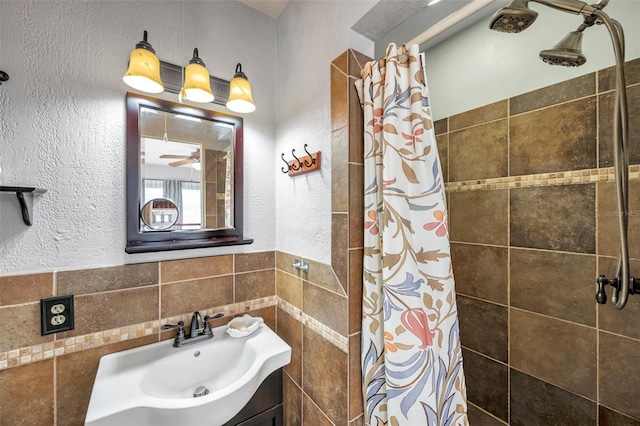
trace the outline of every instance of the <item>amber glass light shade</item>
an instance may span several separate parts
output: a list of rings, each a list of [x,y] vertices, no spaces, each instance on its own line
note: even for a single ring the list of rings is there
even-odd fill
[[[208,71],[205,66],[204,62],[198,57],[198,50],[194,48],[194,55],[185,70],[185,80],[181,92],[181,98],[194,102],[203,103],[211,102],[215,99],[210,85],[210,76]]]
[[[131,87],[137,90],[148,93],[158,93],[163,92],[164,88],[160,75],[160,62],[154,50],[147,41],[147,31],[144,31],[143,40],[137,44],[135,49],[131,52],[128,70],[123,77],[123,81]]]
[[[252,97],[251,86],[246,76],[242,71],[240,63],[237,63],[236,72],[233,79],[230,83],[230,91],[227,103],[226,104],[227,108],[238,113],[249,113],[255,111],[255,105]]]

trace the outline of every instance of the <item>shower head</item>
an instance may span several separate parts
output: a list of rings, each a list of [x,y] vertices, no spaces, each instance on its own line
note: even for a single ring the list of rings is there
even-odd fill
[[[576,67],[584,64],[587,60],[581,49],[582,39],[582,31],[572,31],[551,49],[540,52],[540,58],[546,63],[553,65],[559,65],[567,67]]]
[[[490,28],[497,31],[512,33],[518,33],[524,31],[536,20],[538,13],[528,7],[529,1],[531,1],[548,6],[555,9],[571,13],[592,16],[596,11],[605,6],[608,0],[601,0],[602,4],[591,6],[579,0],[513,0],[510,4],[497,12],[493,17],[490,24]]]
[[[497,31],[509,33],[518,33],[525,30],[534,22],[538,15],[536,11],[528,8],[529,0],[513,0],[510,4],[497,12],[493,17],[490,24],[490,28]]]

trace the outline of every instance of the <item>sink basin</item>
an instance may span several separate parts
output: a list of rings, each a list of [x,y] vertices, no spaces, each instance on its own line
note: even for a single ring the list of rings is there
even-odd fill
[[[100,361],[94,384],[85,422],[86,426],[161,425],[222,425],[236,415],[248,402],[264,379],[276,370],[288,364],[291,358],[291,348],[265,324],[246,338],[234,338],[225,333],[226,326],[213,328],[214,338],[179,348],[172,347],[173,339],[104,356]]]

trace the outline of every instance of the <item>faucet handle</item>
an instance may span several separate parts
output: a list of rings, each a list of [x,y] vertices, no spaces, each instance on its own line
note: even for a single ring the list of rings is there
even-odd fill
[[[211,320],[220,318],[224,317],[224,313],[219,313],[212,316],[206,315],[204,318],[204,327],[203,334],[212,334],[212,331],[211,326],[209,322]]]
[[[178,332],[184,326],[184,322],[182,321],[180,321],[176,324],[166,324],[161,326],[162,331],[163,330],[166,330],[178,327]]]
[[[177,331],[176,335],[174,339],[174,347],[178,347],[179,343],[180,342],[186,339],[186,336],[184,330],[184,321],[180,321],[176,324],[166,324],[161,327],[162,330],[166,330],[177,327]]]

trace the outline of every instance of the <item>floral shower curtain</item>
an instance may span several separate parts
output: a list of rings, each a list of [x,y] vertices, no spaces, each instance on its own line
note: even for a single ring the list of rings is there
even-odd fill
[[[362,336],[362,362],[365,421],[367,425],[418,426],[467,425],[466,392],[449,244],[446,206],[442,176],[432,123],[426,83],[417,44],[407,50],[391,44],[384,59],[366,64],[358,89],[364,112],[365,212],[365,239]]]

